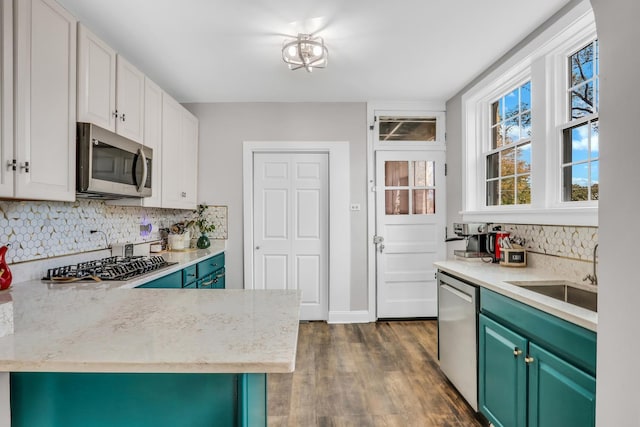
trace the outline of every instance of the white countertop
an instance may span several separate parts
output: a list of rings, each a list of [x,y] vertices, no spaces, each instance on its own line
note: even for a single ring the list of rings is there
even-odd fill
[[[437,268],[471,282],[526,304],[593,331],[597,331],[598,315],[594,312],[508,283],[506,282],[515,281],[550,280],[563,280],[564,278],[551,273],[544,269],[503,267],[498,264],[490,264],[476,261],[456,260],[450,260],[433,263]]]
[[[181,263],[143,280],[116,282],[58,284],[35,281],[21,283],[4,292],[12,297],[14,316],[14,334],[0,338],[0,371],[69,372],[248,373],[290,372],[294,369],[299,318],[300,294],[296,291],[205,290],[193,289],[129,289],[153,278],[182,268],[220,251],[212,245],[210,249],[188,252],[161,254],[167,258]]]

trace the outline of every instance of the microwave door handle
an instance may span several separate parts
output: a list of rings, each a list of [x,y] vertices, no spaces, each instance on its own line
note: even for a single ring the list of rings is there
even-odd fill
[[[146,158],[142,149],[143,148],[138,148],[138,153],[141,159],[142,159],[143,171],[141,181],[138,186],[137,189],[138,192],[142,192],[143,189],[147,179],[147,172],[148,174]]]

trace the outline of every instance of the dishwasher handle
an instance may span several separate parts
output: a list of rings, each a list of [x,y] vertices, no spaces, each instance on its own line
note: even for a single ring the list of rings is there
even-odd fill
[[[470,295],[461,291],[446,283],[442,282],[440,286],[444,290],[446,290],[469,303],[474,303],[474,298]]]

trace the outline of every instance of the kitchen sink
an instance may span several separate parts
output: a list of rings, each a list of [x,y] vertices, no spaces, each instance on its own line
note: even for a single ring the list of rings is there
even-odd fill
[[[543,280],[539,281],[514,281],[506,282],[562,301],[596,312],[597,312],[597,291],[586,286],[563,280]]]

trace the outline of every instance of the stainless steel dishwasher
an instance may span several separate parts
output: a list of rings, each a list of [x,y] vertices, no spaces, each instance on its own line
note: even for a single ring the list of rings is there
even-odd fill
[[[478,411],[477,366],[477,327],[479,295],[478,287],[464,282],[439,270],[438,275],[438,345],[440,368],[460,393],[474,409]]]

